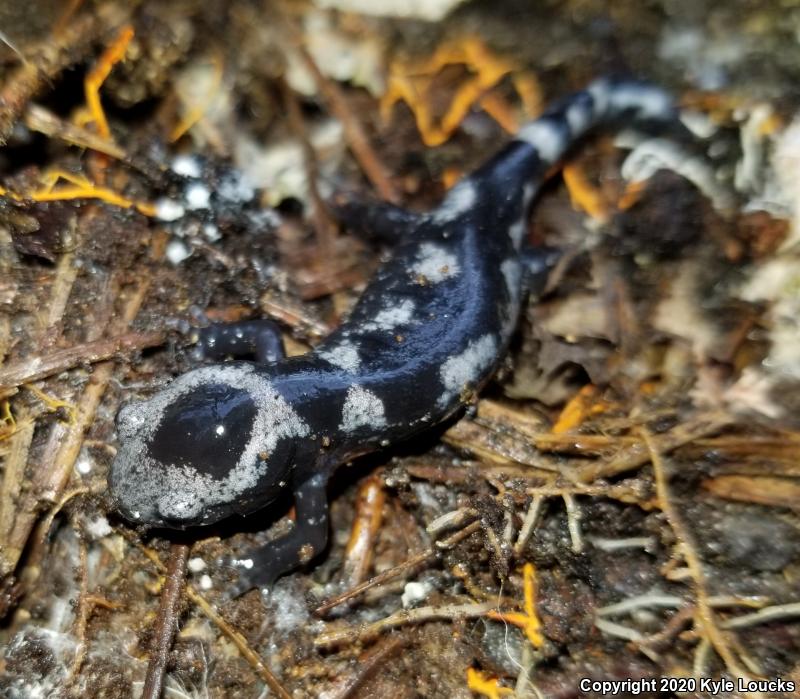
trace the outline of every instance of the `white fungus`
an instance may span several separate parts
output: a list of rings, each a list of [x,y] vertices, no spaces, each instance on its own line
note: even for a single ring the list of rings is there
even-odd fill
[[[211,193],[206,185],[199,183],[193,183],[185,190],[185,199],[187,208],[194,210],[205,209],[209,207]]]
[[[166,198],[160,198],[155,203],[155,214],[157,219],[168,222],[177,220],[185,214],[185,209],[179,202]]]
[[[215,242],[222,238],[219,229],[215,224],[211,223],[207,223],[202,226],[202,232],[205,238],[210,242]]]
[[[165,251],[166,258],[171,264],[175,265],[179,264],[191,255],[191,250],[185,242],[179,239],[173,239],[168,244]]]
[[[187,566],[190,572],[194,573],[198,573],[203,571],[206,567],[206,563],[202,558],[198,557],[194,557],[188,560]]]
[[[216,191],[219,197],[230,202],[239,203],[243,203],[252,200],[255,195],[255,190],[253,185],[247,176],[243,173],[236,171],[232,171],[220,180]]]
[[[404,609],[411,607],[420,602],[425,600],[434,588],[430,582],[410,582],[405,585],[404,591],[401,597],[401,602]]]
[[[196,157],[187,155],[177,155],[172,162],[171,169],[177,174],[185,177],[194,178],[199,178],[201,175],[201,169],[199,161]]]
[[[305,597],[289,579],[283,578],[271,589],[267,604],[275,611],[274,620],[275,629],[282,633],[287,633],[296,629],[306,627],[314,624],[310,617]]]
[[[88,535],[93,539],[100,539],[106,537],[113,531],[110,524],[105,516],[101,515],[93,519],[86,521],[85,528]]]

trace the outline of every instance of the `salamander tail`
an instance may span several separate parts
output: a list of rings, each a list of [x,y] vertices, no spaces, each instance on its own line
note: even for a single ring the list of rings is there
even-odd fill
[[[593,128],[623,120],[635,122],[668,122],[677,119],[677,111],[670,95],[659,87],[649,83],[632,79],[601,78],[592,82],[583,90],[566,97],[549,109],[540,117],[522,127],[514,140],[531,145],[536,151],[541,162],[548,166],[557,162],[573,144]]]

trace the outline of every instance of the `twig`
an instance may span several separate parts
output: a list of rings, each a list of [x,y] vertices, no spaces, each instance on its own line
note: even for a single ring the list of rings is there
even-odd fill
[[[655,537],[649,536],[616,538],[612,538],[594,536],[589,538],[589,540],[595,548],[611,553],[632,548],[641,549],[647,551],[652,550],[655,545]]]
[[[533,531],[533,529],[538,519],[541,508],[544,498],[541,494],[533,497],[524,517],[518,538],[514,545],[513,550],[515,555],[519,556],[524,549]]]
[[[7,365],[0,370],[0,395],[22,384],[40,380],[78,366],[91,364],[124,354],[131,353],[163,344],[167,333],[161,331],[145,333],[128,333],[110,338],[93,341],[58,350],[36,357],[31,357]]]
[[[30,554],[27,560],[27,565],[36,567],[41,565],[42,560],[44,556],[44,550],[50,534],[50,529],[55,518],[63,509],[69,501],[78,496],[91,492],[89,487],[81,486],[64,493],[59,502],[54,505],[41,520],[37,526],[33,544],[30,549]]]
[[[82,534],[77,533],[77,526],[76,531],[79,538],[79,555],[80,559],[79,576],[79,594],[73,631],[77,642],[76,653],[65,684],[70,689],[76,681],[82,665],[86,656],[86,632],[90,613],[93,605],[89,595],[88,582],[88,550],[86,542]]]
[[[314,640],[315,647],[324,648],[340,644],[344,642],[353,642],[374,637],[389,628],[439,619],[473,618],[481,616],[497,607],[496,599],[489,602],[461,604],[449,604],[437,607],[431,606],[399,611],[373,623],[337,629],[321,633]]]
[[[463,507],[456,510],[450,511],[438,517],[429,523],[426,527],[426,532],[432,536],[436,536],[444,530],[453,528],[472,520],[479,515],[479,511],[471,507]]]
[[[203,596],[190,583],[185,590],[187,596],[236,646],[242,655],[271,690],[281,699],[293,699],[277,678],[263,662],[258,654],[250,647],[245,638],[222,617],[214,609]],[[156,567],[161,573],[165,572],[166,568],[156,553],[137,541],[136,544],[144,554]]]
[[[646,638],[640,631],[606,619],[598,619],[595,619],[595,626],[605,633],[612,636],[641,644]]]
[[[361,584],[330,599],[319,606],[314,610],[313,614],[321,615],[333,608],[373,587],[380,585],[437,556],[440,549],[448,548],[452,546],[481,528],[481,523],[476,521],[442,541],[437,543],[437,547],[417,554],[398,565],[375,576]]]
[[[4,32],[0,31],[0,41],[8,47],[19,59],[23,64],[27,64],[27,60],[24,55],[16,45]]]
[[[693,620],[696,612],[694,606],[689,606],[677,610],[668,620],[661,630],[645,637],[637,644],[647,650],[647,654],[654,653],[661,647],[665,647],[673,645],[674,637],[678,635],[686,624]]]
[[[293,39],[293,47],[310,73],[332,112],[341,122],[344,128],[345,137],[352,152],[367,177],[383,199],[392,203],[399,203],[400,197],[390,178],[387,170],[377,156],[359,120],[350,107],[343,92],[336,83],[325,77],[304,45],[302,38],[287,17],[285,22]]]
[[[698,614],[696,618],[702,628],[704,637],[708,640],[733,674],[744,677],[748,676],[734,656],[717,622],[715,613],[710,603],[702,564],[690,533],[672,500],[665,467],[657,444],[648,430],[643,427],[639,430],[648,449],[653,468],[657,494],[660,506],[679,543],[682,554],[691,572],[695,593]]]
[[[542,692],[534,683],[531,678],[531,672],[534,660],[534,650],[531,644],[525,643],[522,648],[521,660],[518,674],[516,679],[513,696],[519,699],[529,699],[534,696],[537,699],[545,699],[545,695]]]
[[[693,675],[696,677],[703,677],[708,675],[708,661],[712,646],[710,640],[706,637],[702,637],[696,647],[693,659]]]
[[[126,155],[124,149],[88,130],[62,119],[52,112],[37,104],[28,104],[23,116],[24,122],[29,129],[43,134],[51,138],[57,138],[73,145],[94,150],[119,160],[126,160]]]
[[[353,695],[376,669],[390,657],[395,654],[408,643],[407,637],[401,633],[383,640],[359,658],[357,675],[348,681],[340,691],[332,695],[330,699],[347,699]]]
[[[96,366],[76,407],[76,421],[67,427],[60,424],[55,427],[48,442],[46,453],[52,455],[41,463],[34,474],[30,490],[17,516],[6,546],[0,553],[0,574],[7,575],[13,571],[34,527],[44,502],[56,503],[61,499],[83,444],[84,436],[94,420],[94,416],[113,373],[114,363],[110,361],[103,361]],[[130,324],[138,312],[148,288],[148,282],[144,280],[128,297],[120,318],[113,323],[112,332],[120,332]]]
[[[493,528],[487,525],[484,529],[486,540],[492,551],[496,565],[501,566],[501,570],[504,575],[507,574],[508,560],[507,549],[503,546]]]
[[[775,507],[783,507],[800,512],[800,483],[795,479],[781,476],[751,475],[721,475],[702,480],[702,487],[716,497],[736,501],[754,503]]]
[[[174,636],[177,630],[180,612],[180,604],[186,575],[189,550],[189,546],[185,544],[172,544],[165,583],[162,591],[159,609],[153,639],[153,645],[145,678],[142,699],[161,699],[166,670]]]
[[[574,553],[578,554],[582,552],[584,548],[580,525],[581,513],[573,495],[566,492],[562,497],[566,509],[568,526],[571,542],[571,549]]]
[[[326,337],[334,328],[323,321],[308,316],[300,306],[291,306],[283,300],[279,300],[273,297],[272,292],[268,292],[260,300],[260,307],[270,318],[288,326],[296,333],[301,336],[305,336],[314,341],[318,341]]]
[[[81,242],[80,231],[77,232],[75,248],[67,251],[59,258],[56,267],[56,273],[51,288],[49,301],[43,329],[39,334],[40,347],[50,347],[61,335],[61,326],[68,301],[80,268],[76,263],[76,254]]]
[[[651,592],[625,599],[619,602],[597,608],[595,612],[597,616],[607,616],[632,612],[644,608],[660,607],[667,608],[680,608],[685,604],[684,599],[676,595],[669,595],[656,591]]]
[[[293,699],[270,669],[264,664],[260,657],[249,645],[244,637],[213,609],[206,599],[191,586],[187,586],[187,595],[193,603],[197,605],[200,609],[236,646],[243,656],[274,694],[281,699]]]
[[[679,425],[667,433],[650,439],[659,454],[667,454],[684,445],[703,437],[708,437],[718,432],[733,422],[732,416],[724,413],[713,413],[697,417]],[[638,468],[651,460],[652,450],[645,444],[632,444],[620,451],[614,458],[607,462],[592,463],[577,470],[574,474],[574,479],[578,482],[587,483],[602,478],[606,478]]]
[[[303,158],[311,201],[313,205],[311,214],[318,242],[323,259],[328,260],[334,251],[335,225],[328,212],[326,204],[319,191],[319,172],[316,153],[309,139],[298,100],[296,95],[285,81],[281,81],[283,100],[286,108],[289,125],[296,138],[300,141],[303,152]]]
[[[633,614],[641,609],[649,609],[658,607],[677,610],[676,614],[684,614],[688,612],[690,619],[695,613],[695,607],[687,604],[683,598],[655,590],[650,592],[625,599],[596,609],[595,614],[600,617],[624,614]],[[709,598],[709,603],[712,608],[742,607],[761,607],[764,603],[764,598],[737,597],[728,595],[716,595]],[[723,627],[728,628],[731,623],[744,617],[737,617],[722,623]],[[763,621],[772,620],[769,615],[765,615]],[[768,609],[781,609],[780,605]],[[783,605],[790,607],[789,612],[791,612],[791,605]],[[751,613],[747,618],[754,617]],[[756,621],[752,623],[760,623]]]
[[[344,584],[351,587],[364,581],[372,565],[376,541],[383,521],[383,509],[385,502],[385,492],[383,486],[383,479],[374,473],[360,484],[356,498],[355,511],[350,537],[345,550],[345,557],[342,567],[341,578]]]

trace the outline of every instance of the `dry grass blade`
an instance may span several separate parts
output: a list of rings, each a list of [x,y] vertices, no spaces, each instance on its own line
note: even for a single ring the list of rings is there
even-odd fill
[[[795,510],[800,510],[800,483],[793,479],[769,476],[724,475],[706,479],[702,482],[702,486],[714,495],[718,497],[737,501],[755,503],[775,507],[783,507]]]
[[[675,506],[671,496],[666,469],[656,442],[647,429],[643,428],[639,431],[649,452],[649,457],[652,462],[655,477],[657,497],[669,524],[675,535],[681,552],[690,570],[695,591],[697,610],[696,619],[704,636],[723,660],[728,670],[737,676],[747,678],[748,674],[739,664],[732,651],[728,640],[721,630],[710,602],[703,566],[692,536]]]
[[[538,450],[537,445],[532,445],[528,439],[523,436],[501,431],[468,419],[462,419],[449,428],[443,436],[443,441],[454,447],[474,454],[489,463],[502,465],[521,464],[550,476],[559,471],[557,464]]]
[[[124,149],[84,128],[63,120],[45,108],[35,104],[29,104],[23,116],[25,125],[32,130],[43,134],[51,138],[57,138],[67,143],[84,148],[88,148],[122,161],[127,157]]]
[[[16,431],[8,438],[9,450],[5,460],[2,484],[0,491],[0,542],[5,542],[13,526],[16,504],[21,493],[25,468],[34,432],[35,424],[34,420],[20,413],[17,417]]]
[[[701,415],[680,424],[668,432],[657,437],[650,437],[653,446],[659,454],[667,454],[702,437],[708,437],[717,433],[734,422],[733,417],[726,413],[713,413]],[[639,467],[650,461],[653,452],[648,443],[641,443],[624,447],[611,461],[588,464],[576,470],[573,475],[576,481],[586,483],[602,478],[612,477]]]

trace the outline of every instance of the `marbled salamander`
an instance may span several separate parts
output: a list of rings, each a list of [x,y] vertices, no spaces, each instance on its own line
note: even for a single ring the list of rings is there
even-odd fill
[[[120,447],[110,471],[109,485],[116,508],[129,520],[153,526],[178,529],[260,511],[287,488],[294,494],[297,518],[293,531],[233,562],[241,574],[233,594],[266,584],[316,555],[325,547],[328,535],[327,480],[340,464],[408,437],[456,412],[486,382],[510,343],[526,288],[525,237],[527,208],[547,170],[590,128],[619,119],[668,120],[675,116],[669,97],[658,88],[634,81],[602,79],[566,99],[520,130],[516,138],[475,172],[456,183],[436,210],[419,216],[396,208],[361,209],[361,225],[375,225],[398,234],[393,255],[378,271],[345,322],[321,344],[305,356],[284,358],[274,327],[266,320],[207,328],[202,343],[207,356],[219,361],[228,356],[255,354],[256,361],[232,361],[200,367],[182,375],[150,399],[124,406],[116,418]],[[543,265],[543,252],[527,249],[528,259]]]

